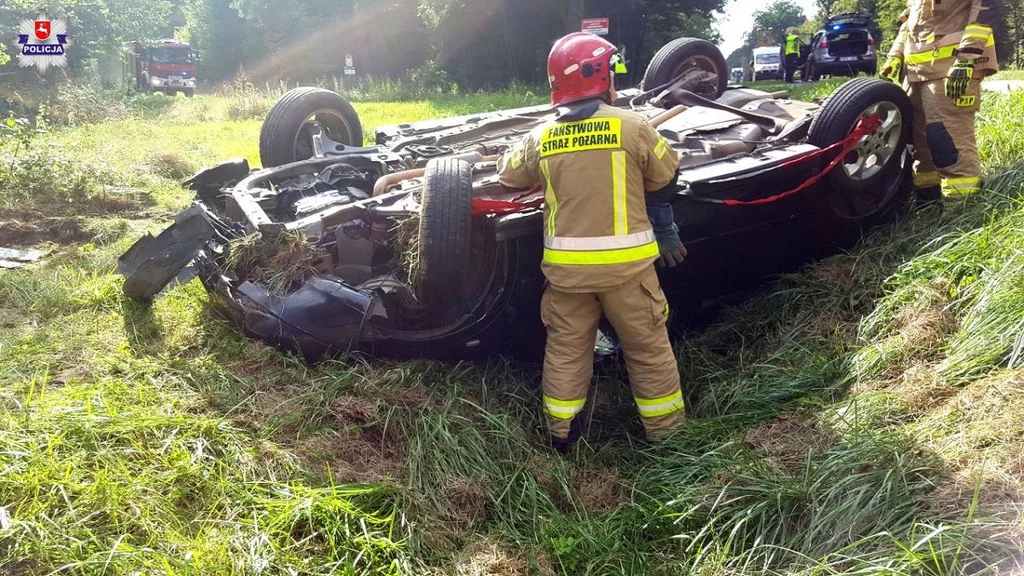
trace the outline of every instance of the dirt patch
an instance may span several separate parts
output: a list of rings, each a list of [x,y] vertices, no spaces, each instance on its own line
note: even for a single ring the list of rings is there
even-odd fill
[[[940,300],[931,302],[927,306],[916,310],[906,309],[897,315],[894,321],[897,332],[904,340],[906,349],[909,353],[919,353],[923,351],[936,352],[944,339],[958,328],[957,318],[947,303]]]
[[[444,489],[447,504],[442,514],[443,520],[453,527],[461,530],[468,529],[484,519],[486,512],[487,500],[484,488],[476,481],[466,478],[459,478],[450,482]]]
[[[586,508],[591,511],[597,512],[615,509],[627,499],[627,493],[619,471],[615,468],[606,469],[579,470],[572,475],[572,485],[575,493]]]
[[[418,408],[426,410],[440,410],[442,406],[440,398],[434,396],[429,389],[420,385],[416,385],[398,389],[384,395],[388,404],[408,408]]]
[[[574,509],[572,503],[567,497],[566,490],[561,480],[555,474],[557,468],[555,463],[540,456],[535,456],[525,464],[525,468],[532,473],[537,484],[548,496],[553,504],[560,510],[570,512]]]
[[[42,217],[31,219],[20,219],[0,220],[0,246],[13,247],[23,247],[36,245],[45,242],[52,242],[60,244],[80,243],[89,241],[94,234],[87,229],[85,219],[78,217],[61,218],[57,217]]]
[[[406,475],[406,462],[405,442],[393,437],[386,438],[375,429],[365,430],[354,429],[348,432],[330,433],[283,443],[302,459],[308,469],[329,473],[335,481],[341,483],[404,483]]]
[[[977,490],[977,509],[973,515],[978,518],[994,518],[1015,528],[1016,538],[1024,540],[1024,488],[1019,479],[1000,477],[983,479],[979,487],[976,476],[973,480],[967,472],[940,484],[929,494],[927,504],[930,511],[940,518],[952,521],[960,521],[967,517]]]
[[[377,421],[379,417],[378,404],[376,401],[355,397],[342,397],[335,400],[332,404],[329,410],[332,415],[341,420],[351,423],[363,425],[372,423]]]
[[[458,555],[455,561],[455,573],[459,576],[524,576],[531,573],[528,561],[522,550],[514,551],[509,547],[490,539],[485,539],[471,545]],[[545,574],[550,573],[541,571]]]
[[[928,445],[959,469],[971,468],[972,463],[984,461],[988,469],[1020,472],[1024,458],[1021,447],[1024,443],[1024,370],[996,376],[969,384],[925,417],[936,429],[944,431],[928,441]]]
[[[812,454],[821,454],[832,445],[832,438],[818,427],[815,422],[796,415],[782,414],[774,420],[747,432],[744,439],[748,446],[785,470],[792,471],[800,470]]]

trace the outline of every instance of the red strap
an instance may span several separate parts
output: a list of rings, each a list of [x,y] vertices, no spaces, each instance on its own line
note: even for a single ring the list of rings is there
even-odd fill
[[[846,138],[826,147],[783,163],[782,168],[806,162],[827,154],[840,147],[840,153],[821,171],[794,189],[769,197],[748,201],[729,199],[723,200],[701,199],[730,206],[759,205],[771,203],[798,193],[816,184],[827,174],[842,162],[846,155],[854,149],[862,137],[872,133],[880,127],[881,119],[877,116],[867,116],[860,119],[857,125]],[[541,207],[544,201],[542,196],[526,199],[540,192],[540,188],[536,188],[512,200],[472,199],[472,215],[504,214],[520,212]]]
[[[485,199],[472,199],[472,215],[475,216],[493,214],[504,214],[524,211],[539,208],[543,205],[544,197],[540,196],[529,200],[523,200],[538,193],[542,190],[538,187],[509,201],[505,200]]]
[[[837,148],[842,147],[841,152],[822,170],[795,188],[785,192],[768,197],[749,201],[730,199],[723,200],[722,203],[729,206],[760,205],[771,203],[796,194],[812,186],[817,183],[840,163],[857,145],[861,138],[877,130],[881,123],[879,116],[862,117],[858,124],[847,138],[807,155],[788,161],[781,165],[785,167],[806,161],[824,155]]]

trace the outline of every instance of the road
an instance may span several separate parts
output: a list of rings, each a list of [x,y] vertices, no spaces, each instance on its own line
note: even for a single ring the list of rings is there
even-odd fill
[[[1024,81],[1016,80],[1001,80],[996,79],[992,80],[987,80],[982,83],[982,88],[989,91],[1004,92],[1009,92],[1017,90],[1024,90]]]

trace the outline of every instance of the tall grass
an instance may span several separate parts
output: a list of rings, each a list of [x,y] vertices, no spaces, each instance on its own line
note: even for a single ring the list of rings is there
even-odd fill
[[[215,316],[199,283],[174,286],[150,308],[127,302],[120,293],[115,259],[142,230],[159,229],[168,215],[139,213],[81,214],[87,225],[121,230],[107,244],[72,238],[36,267],[0,274],[0,573],[23,574],[807,574],[993,574],[1022,569],[1020,439],[1024,433],[1024,370],[1020,365],[1024,185],[1014,139],[997,128],[1024,112],[1023,95],[987,95],[980,133],[988,190],[875,233],[856,249],[785,276],[681,336],[676,346],[688,402],[688,424],[662,444],[644,444],[624,371],[616,365],[599,370],[584,441],[566,458],[546,447],[536,367],[498,359],[485,364],[390,363],[341,358],[315,367],[249,340]],[[233,154],[253,156],[258,122],[225,120],[230,98],[196,96],[132,119],[57,130],[42,140],[61,142],[78,163],[107,157],[111,179],[150,183],[158,205],[170,208],[188,196],[168,180],[154,154],[170,149],[197,166]],[[444,98],[398,104],[358,103],[366,118],[421,118],[528,97],[509,95]],[[46,200],[45,190],[33,188],[24,201]],[[162,130],[144,130],[155,117]]]

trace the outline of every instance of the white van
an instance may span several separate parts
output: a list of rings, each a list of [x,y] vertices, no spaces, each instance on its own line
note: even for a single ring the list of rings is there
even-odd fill
[[[767,46],[753,49],[753,60],[752,64],[753,74],[752,80],[756,81],[773,79],[778,80],[784,78],[784,71],[782,63],[781,50],[781,46]]]

